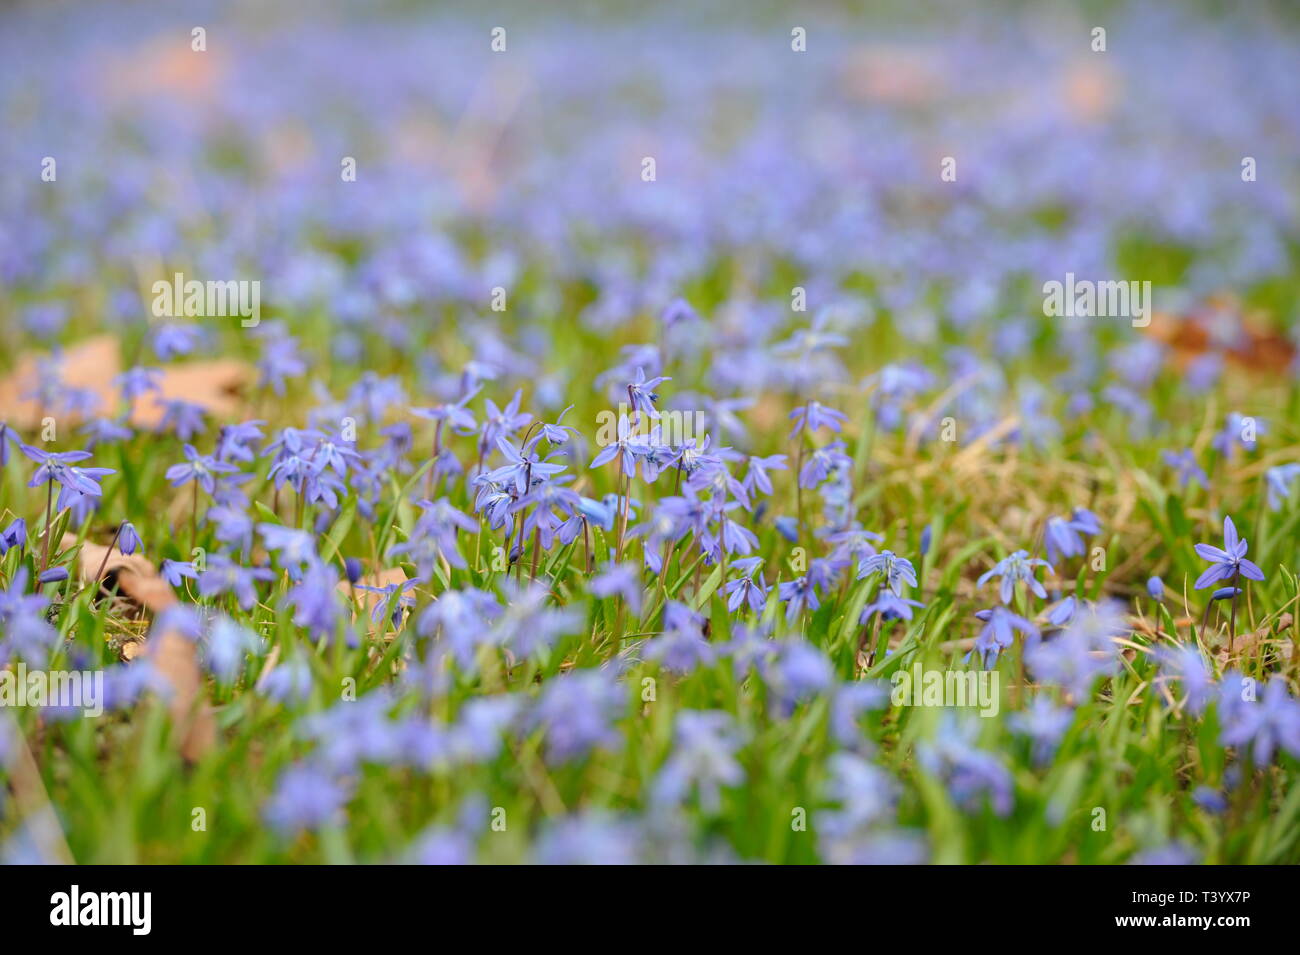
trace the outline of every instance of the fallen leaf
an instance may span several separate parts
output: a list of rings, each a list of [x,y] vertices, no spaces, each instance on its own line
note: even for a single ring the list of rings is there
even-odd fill
[[[149,639],[145,654],[159,673],[168,681],[173,691],[169,704],[169,710],[176,729],[176,736],[181,754],[188,762],[194,762],[216,743],[216,725],[214,713],[203,692],[203,681],[199,667],[197,650],[193,642],[174,630],[168,629]]]
[[[1296,355],[1295,345],[1283,335],[1266,325],[1262,320],[1241,314],[1232,302],[1209,303],[1221,318],[1226,310],[1235,327],[1230,326],[1229,346],[1216,346],[1209,319],[1200,315],[1176,315],[1168,313],[1155,313],[1145,332],[1170,347],[1172,362],[1180,369],[1209,351],[1220,350],[1228,362],[1255,372],[1286,373],[1293,365]]]
[[[126,555],[116,548],[108,557],[108,547],[89,541],[83,541],[80,546],[78,561],[78,577],[85,583],[92,583],[96,573],[100,573],[100,580],[104,590],[111,592],[114,588],[140,608],[158,612],[176,603],[178,599],[170,586],[160,575],[152,563],[140,554]],[[76,546],[76,536],[66,534],[61,544],[65,550]]]
[[[229,418],[239,415],[242,393],[255,379],[255,370],[244,362],[232,358],[210,361],[181,362],[163,366],[159,384],[161,395],[150,393],[135,399],[129,420],[137,427],[152,428],[160,422],[164,411],[158,399],[182,399],[197,404],[214,417]],[[100,398],[96,413],[111,415],[119,403],[120,396],[112,381],[121,371],[120,345],[114,337],[105,335],[92,338],[65,349],[58,357],[58,377],[67,386],[92,392]],[[0,381],[0,418],[20,430],[34,430],[40,426],[42,418],[56,412],[25,396],[33,391],[41,376],[40,356],[30,353],[23,356],[12,374]],[[62,424],[74,426],[82,422],[84,415],[57,411]]]

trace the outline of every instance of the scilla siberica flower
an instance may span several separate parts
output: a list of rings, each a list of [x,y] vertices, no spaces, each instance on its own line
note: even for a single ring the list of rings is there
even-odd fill
[[[1009,604],[1014,596],[1015,585],[1022,581],[1038,598],[1047,599],[1046,589],[1035,577],[1035,568],[1040,566],[1050,569],[1051,565],[1045,560],[1037,558],[1030,558],[1027,551],[1018,550],[1001,560],[992,568],[978,578],[977,585],[982,586],[992,578],[1001,577],[999,595],[1003,604]]]
[[[1284,501],[1289,500],[1298,480],[1300,480],[1300,463],[1292,463],[1269,468],[1266,474],[1268,505],[1271,510],[1275,511],[1280,510]]]
[[[625,690],[606,672],[598,670],[570,671],[550,681],[544,689],[530,716],[530,725],[543,728],[548,762],[562,763],[583,757],[595,747],[614,747],[623,739],[612,724],[626,706]]]
[[[1008,723],[1012,731],[1027,737],[1032,741],[1032,757],[1036,765],[1042,766],[1050,763],[1065,733],[1073,723],[1075,712],[1071,707],[1055,705],[1047,695],[1038,695],[1026,710],[1011,714]]]
[[[1229,680],[1225,674],[1220,707],[1220,716],[1223,726],[1220,740],[1225,745],[1240,747],[1250,746],[1249,752],[1256,766],[1268,766],[1279,747],[1295,758],[1300,759],[1300,703],[1290,696],[1285,676],[1273,674],[1260,699],[1255,700],[1242,691],[1243,679]]]
[[[1009,815],[1014,801],[1014,784],[1012,775],[1000,759],[974,745],[978,734],[977,719],[958,721],[950,712],[945,714],[935,739],[918,743],[917,752],[919,761],[925,770],[945,782],[954,801],[967,811],[978,811],[985,803],[999,816]]]
[[[903,586],[914,587],[918,586],[915,569],[909,560],[899,557],[890,551],[886,550],[868,557],[859,563],[857,577],[861,579],[874,573],[881,574],[886,584],[895,596],[902,596]]]
[[[1013,613],[1000,604],[978,612],[974,615],[985,623],[976,640],[972,652],[980,654],[983,666],[987,669],[991,668],[1002,651],[1011,647],[1014,643],[1014,632],[1019,630],[1027,639],[1038,639],[1040,630],[1031,622]]]
[[[1101,532],[1100,521],[1089,511],[1082,508],[1076,508],[1070,518],[1052,517],[1048,519],[1045,531],[1046,548],[1049,561],[1055,561],[1062,557],[1073,557],[1082,555],[1085,551],[1083,536],[1092,536]]]
[[[650,794],[652,803],[662,806],[680,806],[688,798],[692,788],[697,792],[700,806],[705,813],[717,813],[721,807],[720,788],[726,786],[737,786],[744,781],[744,772],[734,755],[744,741],[730,714],[722,711],[700,711],[684,710],[677,713],[674,749],[653,783]]]
[[[789,437],[794,438],[806,427],[810,433],[825,427],[836,433],[841,432],[842,424],[847,418],[846,414],[811,400],[807,405],[795,408],[789,415],[790,419],[795,421],[795,425]]]
[[[165,477],[174,488],[195,480],[206,493],[212,494],[215,488],[216,474],[232,473],[238,470],[235,466],[217,460],[211,456],[200,454],[191,444],[184,444],[183,449],[187,461],[168,467]]]
[[[290,766],[280,777],[276,791],[265,807],[265,818],[272,828],[284,835],[292,835],[305,829],[317,829],[324,826],[343,823],[342,810],[350,797],[348,789],[333,775],[312,764]]]
[[[1245,556],[1248,550],[1248,542],[1240,538],[1230,517],[1225,516],[1223,525],[1224,547],[1220,548],[1204,543],[1196,543],[1195,548],[1196,553],[1211,564],[1196,581],[1194,589],[1205,589],[1220,580],[1235,580],[1238,576],[1257,581],[1265,580],[1262,570]]]

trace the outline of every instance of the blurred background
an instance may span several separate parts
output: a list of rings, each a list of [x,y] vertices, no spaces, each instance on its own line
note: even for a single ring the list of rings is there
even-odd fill
[[[1258,312],[1269,333],[1286,339],[1295,323],[1300,126],[1297,18],[1283,5],[1172,4],[630,4],[246,4],[16,3],[0,9],[0,281],[0,323],[32,344],[65,338],[71,326],[139,323],[148,313],[140,290],[161,273],[261,279],[271,314],[326,310],[335,332],[328,346],[339,361],[366,361],[369,349],[408,344],[414,328],[445,323],[455,307],[482,310],[492,287],[533,284],[515,319],[571,312],[597,331],[661,311],[681,293],[702,309],[745,302],[741,321],[763,325],[765,298],[785,309],[793,281],[816,299],[857,297],[896,317],[898,332],[918,347],[954,332],[995,350],[1038,335],[1040,284],[1073,271],[1078,277],[1152,280],[1164,311]],[[1243,334],[1236,320],[1198,331],[1228,339]],[[1271,341],[1274,363],[1290,362],[1290,344]],[[944,157],[955,159],[955,182],[940,183]],[[46,158],[57,161],[57,182],[41,180]],[[655,159],[654,184],[643,181],[644,158]],[[495,27],[504,28],[504,51],[491,48]],[[793,50],[795,27],[805,30],[805,51]],[[193,28],[204,29],[204,50],[194,50]],[[1258,173],[1243,182],[1245,157]]]

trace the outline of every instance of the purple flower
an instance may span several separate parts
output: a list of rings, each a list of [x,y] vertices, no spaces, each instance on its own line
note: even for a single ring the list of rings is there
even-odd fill
[[[1266,473],[1266,479],[1268,503],[1270,510],[1276,511],[1281,509],[1284,500],[1289,500],[1298,480],[1300,480],[1300,463],[1292,463],[1269,468]]]
[[[1250,743],[1253,761],[1256,766],[1266,766],[1272,762],[1275,751],[1280,747],[1293,757],[1300,759],[1300,703],[1290,696],[1285,677],[1275,673],[1269,681],[1260,700],[1254,700],[1241,690],[1243,680],[1230,681],[1225,677],[1223,687],[1225,695],[1232,695],[1226,705],[1221,704],[1220,717],[1223,724],[1220,740],[1225,745],[1243,747]]]
[[[507,486],[513,484],[517,493],[521,495],[528,491],[530,481],[544,480],[565,470],[565,465],[544,463],[532,450],[533,442],[519,450],[503,437],[497,439],[496,444],[507,460],[507,464],[493,470],[485,476],[488,481]]]
[[[116,376],[113,380],[113,384],[119,388],[123,398],[127,403],[131,403],[141,396],[150,392],[161,392],[161,386],[162,370],[158,368],[136,366]]]
[[[698,625],[686,627],[675,627],[668,629],[661,635],[645,643],[642,652],[645,659],[659,662],[668,671],[680,674],[692,673],[698,666],[711,664],[716,656],[716,648],[704,638]]]
[[[675,745],[672,753],[661,769],[650,790],[650,800],[653,805],[679,807],[687,800],[692,789],[697,792],[701,811],[713,815],[721,809],[721,786],[736,787],[745,780],[745,772],[734,756],[745,740],[731,715],[722,711],[704,711],[682,710],[677,714],[675,728]]]
[[[639,615],[643,594],[640,572],[636,566],[631,564],[621,564],[609,568],[592,579],[589,586],[591,593],[602,598],[618,595],[625,599],[633,615]]]
[[[1046,560],[1029,557],[1027,551],[1019,550],[997,562],[994,567],[978,578],[977,585],[981,586],[994,577],[1000,577],[1000,599],[1005,604],[1009,604],[1014,596],[1015,585],[1022,581],[1039,598],[1046,599],[1047,594],[1042,584],[1036,579],[1034,567],[1052,568]]]
[[[342,810],[349,798],[348,790],[334,776],[320,768],[310,765],[299,765],[288,768],[280,777],[276,791],[264,810],[268,824],[283,835],[292,835],[304,830],[312,830],[343,823]]]
[[[179,587],[183,578],[198,580],[198,572],[192,562],[176,561],[168,559],[164,559],[160,567],[160,574],[172,587]]]
[[[890,703],[890,691],[884,681],[862,681],[842,684],[835,690],[832,700],[830,715],[830,728],[832,736],[840,746],[857,750],[870,749],[870,742],[864,735],[859,723],[860,716],[867,711],[884,709]]]
[[[786,604],[786,614],[787,620],[793,621],[806,605],[812,611],[818,610],[820,602],[813,588],[805,575],[791,581],[783,582],[778,585],[778,596],[782,603]]]
[[[825,427],[835,433],[839,433],[847,417],[844,413],[826,406],[816,401],[809,401],[807,405],[795,408],[789,415],[790,419],[795,421],[795,426],[791,433],[790,438],[797,436],[805,427],[811,433]]]
[[[748,460],[748,467],[743,483],[747,491],[751,492],[758,491],[769,495],[773,493],[773,486],[767,470],[787,470],[786,455],[781,454],[764,457],[751,456]]]
[[[788,712],[797,704],[829,690],[834,685],[834,671],[830,661],[820,649],[802,640],[789,640],[776,643],[776,659],[768,663],[764,675],[770,689],[777,694],[778,704],[783,711]]]
[[[569,671],[551,681],[545,687],[531,714],[530,725],[543,728],[548,760],[555,763],[564,763],[583,757],[595,747],[613,747],[623,739],[612,724],[625,707],[625,692],[608,673],[598,670]]]
[[[538,839],[535,851],[537,860],[541,865],[635,865],[640,861],[643,850],[643,838],[634,824],[601,811],[589,811],[583,814],[566,817],[550,824]]]
[[[337,636],[340,628],[349,623],[351,616],[344,604],[338,589],[339,580],[333,570],[318,561],[312,561],[303,573],[297,584],[286,595],[286,603],[296,610],[292,621],[298,626],[306,628],[314,639],[332,639]],[[356,637],[347,625],[347,641],[349,646],[354,644]]]
[[[182,463],[170,466],[164,476],[174,488],[194,480],[207,494],[212,494],[215,489],[216,475],[238,471],[235,466],[217,460],[211,456],[200,454],[191,444],[184,444],[183,450],[187,460]]]
[[[22,449],[23,443],[15,432],[4,422],[0,420],[0,469],[8,463],[11,453],[11,445]]]
[[[1076,508],[1069,519],[1058,517],[1052,517],[1048,519],[1045,531],[1046,548],[1049,561],[1082,555],[1085,551],[1083,536],[1092,536],[1098,534],[1101,529],[1099,521],[1089,510]]]
[[[498,437],[507,437],[526,425],[532,420],[532,414],[519,413],[522,391],[518,390],[504,410],[498,408],[496,404],[488,398],[486,402],[486,411],[481,438],[481,446],[485,449],[490,448],[496,441]]]
[[[1014,643],[1014,632],[1019,631],[1028,639],[1037,639],[1039,635],[1038,628],[1031,622],[1015,614],[1002,605],[997,605],[992,608],[977,612],[975,616],[986,623],[978,636],[972,651],[980,654],[984,668],[989,669],[994,664],[1002,651],[1011,647]]]
[[[256,582],[274,580],[275,574],[267,568],[243,568],[224,555],[212,555],[207,567],[198,577],[198,592],[206,598],[229,593],[234,595],[243,610],[250,611],[257,601]]]
[[[214,457],[223,461],[235,460],[250,463],[254,460],[254,449],[249,446],[261,440],[265,436],[259,427],[266,422],[258,420],[223,426],[219,433]]]
[[[741,571],[741,576],[729,581],[723,588],[724,594],[728,595],[728,611],[734,613],[746,602],[754,613],[761,613],[766,601],[770,588],[766,586],[760,569],[763,562],[763,558],[753,557],[733,561],[732,567]],[[753,579],[757,573],[757,580]]]
[[[1030,670],[1038,680],[1057,684],[1067,690],[1076,701],[1085,700],[1096,677],[1113,672],[1117,664],[1115,637],[1128,631],[1122,611],[1109,604],[1082,606],[1066,628],[1054,636],[1034,643],[1026,649],[1025,658]]]
[[[1263,420],[1241,415],[1237,412],[1232,412],[1226,416],[1223,428],[1212,440],[1211,444],[1213,448],[1225,457],[1231,454],[1233,446],[1239,444],[1245,452],[1253,452],[1256,447],[1256,436],[1266,432],[1266,425]]]
[[[187,355],[196,349],[203,339],[203,332],[199,327],[191,324],[180,324],[168,323],[159,327],[154,334],[153,344],[155,353],[160,360],[166,361],[173,357]]]
[[[64,504],[64,492],[69,491],[92,497],[98,497],[103,493],[97,479],[116,472],[106,468],[83,468],[75,466],[73,462],[88,459],[91,455],[88,451],[48,452],[23,444],[23,453],[40,464],[27,487],[35,487],[50,481],[60,484],[64,490],[60,494],[60,509]]]
[[[1202,488],[1208,488],[1209,481],[1205,472],[1196,462],[1194,453],[1190,448],[1177,452],[1166,450],[1161,455],[1164,462],[1178,472],[1180,487],[1185,490],[1190,482],[1194,480],[1200,484]]]
[[[1175,679],[1181,681],[1186,697],[1184,702],[1189,713],[1198,714],[1202,712],[1212,695],[1213,686],[1211,673],[1199,649],[1191,645],[1183,645],[1175,648],[1161,646],[1156,653],[1162,677],[1166,680]]]
[[[1231,517],[1225,516],[1223,525],[1224,545],[1222,549],[1203,543],[1195,544],[1195,551],[1203,559],[1211,562],[1211,566],[1195,582],[1195,589],[1203,589],[1220,580],[1235,580],[1239,576],[1258,581],[1265,580],[1262,570],[1245,556],[1248,550],[1248,541],[1239,538]]]
[[[882,588],[877,591],[876,599],[864,607],[859,619],[860,624],[866,625],[874,614],[879,614],[882,621],[896,620],[900,619],[908,621],[912,620],[914,616],[914,608],[921,608],[925,605],[919,601],[899,597],[887,589]]]
[[[897,596],[902,597],[902,586],[914,587],[918,586],[915,568],[909,560],[899,557],[888,549],[868,557],[858,564],[857,578],[861,579],[872,574],[880,574],[888,588]]]
[[[183,442],[189,441],[193,436],[205,430],[206,411],[205,406],[181,399],[171,399],[155,401],[163,406],[164,412],[157,429],[164,433],[171,431]]]
[[[128,521],[121,524],[117,533],[119,551],[126,555],[131,555],[142,546],[142,542],[132,523]]]
[[[15,518],[0,534],[0,556],[4,555],[9,549],[25,547],[27,542],[27,526],[24,518]]]
[[[1029,738],[1032,742],[1032,758],[1037,765],[1042,766],[1050,763],[1061,740],[1073,722],[1075,711],[1069,707],[1056,705],[1044,694],[1035,697],[1029,708],[1011,715],[1009,725],[1013,731]]]
[[[995,755],[974,747],[978,729],[975,720],[959,721],[947,712],[935,738],[918,744],[917,753],[920,763],[927,771],[945,782],[955,802],[968,811],[977,811],[986,802],[999,817],[1009,815],[1014,801],[1014,784],[1012,774]]]
[[[1222,792],[1209,786],[1202,785],[1193,791],[1191,798],[1196,805],[1205,811],[1214,814],[1224,813],[1228,807],[1228,800]]]
[[[651,452],[651,447],[640,434],[634,433],[632,423],[626,415],[620,415],[617,424],[617,439],[603,448],[595,457],[589,466],[593,468],[598,467],[617,457],[621,458],[622,473],[626,475],[635,474],[637,460],[646,456]]]
[[[627,389],[634,413],[633,417],[635,421],[642,412],[652,419],[656,419],[660,416],[654,404],[660,396],[651,390],[670,378],[659,376],[650,379],[646,378],[643,367],[638,366],[636,370],[636,380],[628,384]]]
[[[852,467],[852,461],[843,451],[845,444],[841,441],[835,441],[828,445],[814,450],[805,460],[799,475],[800,487],[809,488],[815,487],[827,479],[833,472]]]
[[[283,663],[273,668],[259,683],[257,689],[268,698],[284,704],[299,703],[304,701],[310,696],[313,686],[313,680],[310,666],[304,661],[296,660]]]
[[[316,550],[314,537],[308,532],[267,522],[256,524],[257,531],[262,535],[267,550],[277,555],[280,566],[287,571],[292,579],[301,580],[303,564],[314,563],[319,560]]]

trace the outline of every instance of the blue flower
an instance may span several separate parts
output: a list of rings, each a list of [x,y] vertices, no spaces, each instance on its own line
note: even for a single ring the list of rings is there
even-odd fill
[[[1073,722],[1075,712],[1072,708],[1055,704],[1046,695],[1038,695],[1027,710],[1012,714],[1008,722],[1012,730],[1032,740],[1032,756],[1036,764],[1042,766],[1050,762],[1062,738]]]
[[[1203,543],[1196,543],[1195,552],[1204,559],[1211,562],[1211,566],[1196,580],[1195,589],[1205,589],[1220,580],[1235,580],[1238,576],[1253,580],[1261,581],[1265,579],[1262,570],[1245,556],[1248,550],[1248,541],[1239,538],[1235,526],[1230,517],[1224,516],[1224,545],[1222,549]]]
[[[207,494],[212,494],[215,489],[216,474],[235,473],[238,469],[233,465],[217,460],[211,456],[201,454],[191,445],[187,443],[182,447],[187,461],[168,468],[164,476],[174,488],[195,480]]]
[[[265,807],[265,818],[272,828],[285,835],[292,835],[306,829],[318,829],[327,825],[340,824],[343,820],[342,810],[349,798],[349,790],[333,775],[313,765],[292,766],[281,774],[276,791]]]
[[[1040,630],[1031,622],[1011,612],[1000,604],[992,608],[977,612],[975,616],[986,623],[978,636],[972,651],[980,653],[983,665],[987,669],[993,665],[1002,651],[1011,647],[1014,642],[1014,631],[1019,631],[1027,638],[1038,639]]]
[[[1220,718],[1223,724],[1220,740],[1224,745],[1237,746],[1251,745],[1251,755],[1256,766],[1265,766],[1271,763],[1275,752],[1279,747],[1300,760],[1300,703],[1290,696],[1285,677],[1275,673],[1269,681],[1261,700],[1254,700],[1241,691],[1242,681],[1231,681],[1225,676],[1223,690],[1227,703],[1220,706]]]
[[[794,438],[806,427],[810,433],[825,427],[838,434],[847,417],[844,413],[826,406],[817,401],[809,401],[807,405],[795,408],[788,417],[796,422],[789,438]]]
[[[1047,593],[1043,586],[1035,577],[1035,568],[1039,566],[1051,569],[1051,565],[1044,559],[1030,558],[1026,550],[1018,550],[999,561],[993,567],[978,578],[977,585],[982,586],[993,577],[1000,577],[1000,599],[1005,604],[1009,604],[1014,596],[1015,585],[1022,581],[1039,598],[1046,599]]]
[[[857,578],[861,579],[875,573],[881,574],[885,583],[895,596],[902,597],[902,586],[917,587],[918,582],[914,566],[909,560],[899,557],[888,549],[868,557],[858,564]]]

